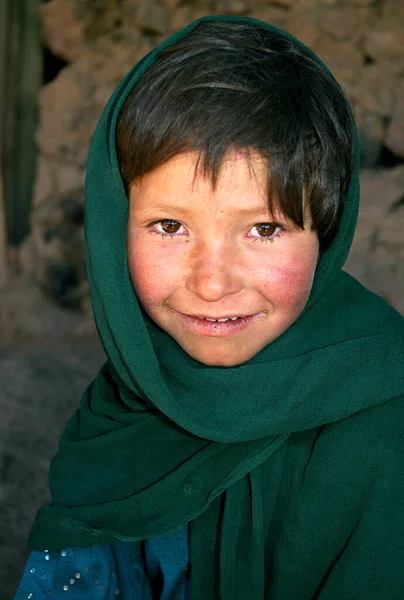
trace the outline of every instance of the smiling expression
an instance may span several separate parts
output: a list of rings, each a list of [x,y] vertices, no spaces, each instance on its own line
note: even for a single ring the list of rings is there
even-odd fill
[[[295,322],[309,298],[319,254],[318,234],[311,231],[309,215],[304,230],[300,230],[280,215],[270,215],[267,204],[267,165],[258,154],[248,160],[244,153],[229,153],[222,166],[216,187],[212,186],[211,180],[196,169],[198,154],[190,152],[173,158],[131,185],[127,245],[128,264],[134,288],[142,305],[152,320],[170,335],[192,357],[203,364],[213,366],[235,366],[248,360],[277,338]]]

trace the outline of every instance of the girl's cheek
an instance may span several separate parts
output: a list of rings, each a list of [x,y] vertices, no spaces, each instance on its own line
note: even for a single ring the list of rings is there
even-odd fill
[[[145,268],[143,265],[137,265],[137,267],[131,271],[131,275],[133,284],[139,298],[143,305],[151,305],[155,304],[160,296],[159,281],[152,269]]]
[[[317,252],[313,251],[306,253],[300,253],[294,252],[281,258],[276,265],[272,265],[266,270],[266,275],[261,282],[265,288],[265,294],[268,298],[272,298],[275,304],[278,304],[278,308],[282,306],[287,309],[295,307],[299,309],[303,307],[309,297],[312,286],[317,258]]]
[[[131,279],[135,290],[140,300],[144,304],[151,304],[155,303],[159,296],[160,280],[155,271],[155,267],[142,259],[138,255],[136,261],[129,262]]]
[[[130,244],[128,250],[128,265],[133,285],[138,296],[145,308],[154,306],[163,302],[170,292],[169,287],[173,281],[174,275],[171,261],[164,260],[169,249],[162,249],[161,245],[156,249],[152,244],[142,243],[140,239],[139,242]]]

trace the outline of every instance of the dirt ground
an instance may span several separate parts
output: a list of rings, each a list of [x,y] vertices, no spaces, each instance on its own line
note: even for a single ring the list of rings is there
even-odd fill
[[[58,438],[67,420],[77,407],[82,393],[87,385],[96,374],[104,359],[102,350],[95,335],[83,336],[79,338],[67,334],[62,337],[49,335],[42,339],[0,345],[1,416],[0,427],[0,600],[11,600],[17,588],[27,556],[26,543],[29,530],[38,508],[44,503],[49,501],[48,482],[49,460],[57,449]]]

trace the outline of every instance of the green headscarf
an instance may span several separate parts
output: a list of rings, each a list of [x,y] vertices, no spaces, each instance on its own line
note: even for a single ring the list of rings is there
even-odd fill
[[[204,17],[176,33],[139,63],[119,85],[106,106],[95,132],[88,161],[86,185],[86,255],[95,319],[108,359],[99,375],[83,395],[80,408],[70,420],[62,436],[59,451],[51,463],[50,481],[53,503],[39,510],[29,541],[31,549],[56,548],[165,536],[190,523],[193,599],[264,599],[269,565],[263,563],[272,542],[268,531],[280,499],[281,481],[290,457],[291,440],[343,419],[404,394],[403,318],[382,300],[341,270],[349,253],[356,224],[359,203],[358,152],[338,234],[319,262],[311,294],[301,316],[287,331],[243,365],[228,368],[208,367],[190,358],[174,340],[144,316],[133,289],[127,265],[126,246],[128,202],[118,168],[115,141],[116,121],[126,97],[163,48],[175,44],[204,20],[247,22],[273,30],[270,25],[250,18]],[[327,480],[329,473],[326,461],[318,466],[318,477]],[[294,39],[311,56],[323,64],[306,48]]]

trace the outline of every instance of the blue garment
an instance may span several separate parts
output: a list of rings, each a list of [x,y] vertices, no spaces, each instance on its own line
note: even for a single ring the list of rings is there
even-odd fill
[[[30,555],[14,600],[60,600],[183,600],[190,600],[190,586],[188,544],[188,527],[166,537],[147,540],[143,542],[118,542],[87,547],[77,547],[54,551],[34,551]]]

